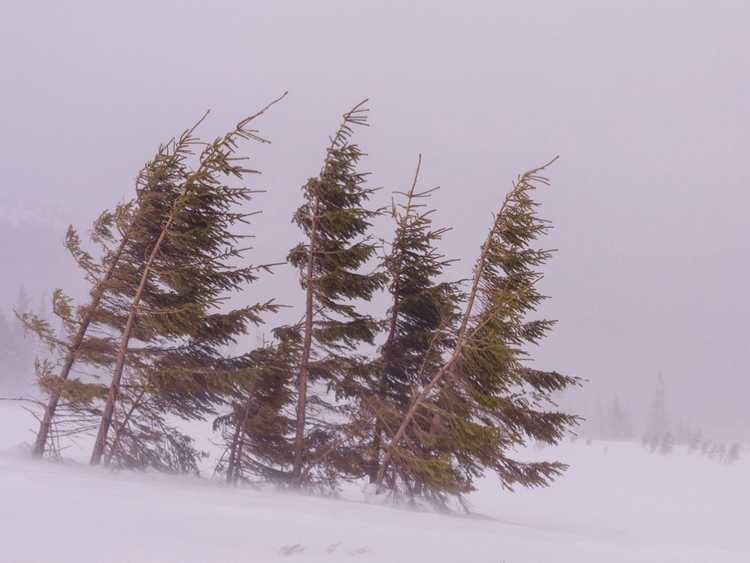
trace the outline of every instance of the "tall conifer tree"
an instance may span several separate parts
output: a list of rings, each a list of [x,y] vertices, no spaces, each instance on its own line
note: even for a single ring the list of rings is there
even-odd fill
[[[114,211],[105,211],[93,222],[90,239],[102,249],[98,257],[83,248],[79,233],[71,225],[66,233],[65,246],[84,276],[91,289],[89,302],[74,309],[71,301],[60,289],[53,293],[53,311],[62,321],[61,331],[55,331],[46,320],[27,311],[19,314],[19,318],[26,328],[59,353],[59,367],[53,361],[37,364],[39,380],[48,397],[32,451],[33,457],[41,457],[46,449],[50,431],[61,398],[66,395],[69,401],[76,396],[91,400],[90,392],[82,394],[81,379],[68,384],[77,362],[101,366],[114,356],[112,332],[121,330],[123,322],[117,311],[116,296],[109,300],[105,298],[109,292],[120,293],[126,288],[127,273],[122,267],[120,260],[129,241],[132,224],[140,211],[138,199],[118,206]],[[173,176],[179,169],[195,141],[194,130],[200,122],[179,137],[159,147],[153,159],[146,164],[137,177],[137,191],[142,195],[158,188],[158,183],[148,182],[147,178]],[[92,336],[89,332],[91,328],[98,335]]]
[[[262,312],[276,309],[271,303],[253,305],[223,313],[219,309],[227,294],[257,279],[257,267],[237,267],[232,263],[243,255],[237,244],[243,237],[233,232],[233,227],[246,221],[249,215],[238,210],[237,206],[247,201],[253,192],[248,188],[233,188],[226,183],[229,178],[239,179],[258,172],[248,168],[236,154],[241,140],[265,142],[250,125],[284,95],[255,114],[241,121],[233,131],[205,146],[194,171],[186,165],[176,170],[174,176],[157,175],[145,181],[158,184],[160,189],[141,194],[139,212],[132,227],[123,262],[131,269],[134,285],[128,295],[127,315],[119,341],[113,370],[91,458],[92,465],[100,463],[106,449],[125,367],[130,356],[143,363],[143,355],[128,354],[131,338],[153,346],[148,350],[151,360],[139,367],[148,374],[148,380],[163,394],[171,393],[181,399],[173,404],[183,413],[187,412],[186,403],[192,404],[191,417],[210,410],[210,405],[220,401],[221,390],[212,390],[211,385],[222,372],[240,367],[223,361],[221,347],[233,342],[236,336],[245,332],[249,323],[258,323]]]
[[[302,230],[307,240],[290,250],[289,261],[301,271],[300,281],[305,291],[305,312],[301,326],[302,344],[297,383],[297,405],[292,482],[299,487],[307,478],[306,471],[328,451],[333,449],[332,425],[319,417],[310,425],[309,412],[311,408],[336,410],[335,399],[343,393],[346,381],[363,368],[362,363],[353,353],[361,343],[372,343],[379,326],[371,316],[359,313],[353,301],[359,299],[369,300],[385,281],[383,273],[361,273],[361,269],[375,254],[377,246],[367,235],[372,220],[381,211],[364,207],[374,190],[364,186],[366,174],[357,169],[363,154],[358,145],[351,141],[354,126],[367,126],[367,110],[364,106],[366,99],[344,115],[342,123],[332,138],[319,177],[311,178],[303,187],[304,202],[292,219]],[[308,400],[309,383],[317,383],[321,392]],[[343,463],[341,447],[335,453]]]
[[[411,456],[406,442],[410,430],[429,407],[440,399],[445,406],[439,411],[443,445],[454,473],[448,492],[459,493],[471,489],[472,480],[488,469],[495,471],[504,485],[543,486],[564,470],[565,465],[557,462],[522,463],[507,456],[510,448],[524,444],[529,439],[555,444],[578,420],[576,416],[549,410],[552,394],[578,382],[577,378],[527,367],[528,346],[538,343],[553,326],[552,320],[526,320],[544,298],[536,287],[542,275],[536,270],[550,258],[550,252],[531,247],[535,240],[549,230],[549,224],[536,215],[537,203],[531,198],[536,186],[548,183],[540,174],[544,166],[521,175],[503,202],[481,249],[464,309],[456,330],[452,352],[413,398],[388,446],[375,482],[381,487],[390,462],[399,463]]]
[[[407,410],[414,392],[427,382],[425,378],[440,367],[443,355],[452,343],[451,330],[457,318],[457,309],[462,294],[456,283],[441,281],[445,270],[453,261],[445,258],[435,247],[448,228],[433,227],[432,218],[434,210],[425,207],[429,197],[437,188],[419,191],[417,187],[421,165],[421,154],[410,190],[396,193],[404,200],[391,206],[396,229],[389,250],[383,262],[383,267],[388,277],[388,285],[391,301],[386,320],[386,338],[376,361],[373,380],[363,401],[375,414],[369,472],[371,481],[375,480],[380,465],[383,435],[399,426],[401,414]],[[421,429],[420,434],[411,436],[410,444],[425,446],[429,425]],[[397,468],[400,474],[413,474],[412,467],[405,464]]]

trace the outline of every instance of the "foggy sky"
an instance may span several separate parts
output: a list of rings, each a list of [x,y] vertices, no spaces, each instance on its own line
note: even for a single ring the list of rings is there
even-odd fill
[[[711,422],[741,423],[747,396],[748,240],[750,110],[750,3],[657,1],[605,2],[242,2],[7,2],[0,26],[0,151],[0,204],[39,211],[49,228],[24,240],[2,241],[8,263],[0,280],[6,316],[21,282],[34,294],[76,282],[58,248],[67,222],[83,227],[100,211],[130,196],[136,172],[158,145],[194,122],[209,107],[213,112],[201,131],[207,138],[218,135],[286,89],[290,96],[257,123],[271,146],[247,146],[253,165],[264,172],[249,183],[268,190],[252,203],[263,212],[250,229],[257,237],[250,261],[278,262],[300,238],[289,217],[300,200],[299,187],[319,169],[326,141],[346,109],[369,96],[372,127],[358,134],[373,185],[384,187],[377,204],[388,204],[390,191],[407,187],[420,151],[423,155],[422,186],[442,186],[433,199],[437,223],[454,226],[442,245],[447,256],[460,258],[454,277],[467,276],[494,209],[516,175],[559,154],[562,158],[548,171],[553,187],[540,194],[543,215],[556,225],[544,244],[560,250],[545,271],[544,292],[551,297],[541,313],[561,321],[555,333],[534,353],[539,365],[590,379],[584,396],[643,401],[661,370],[675,411]],[[303,302],[294,271],[284,267],[252,288],[248,302],[272,297],[297,307]],[[26,242],[36,251],[22,261],[9,250]],[[388,221],[378,224],[378,234],[388,236]]]

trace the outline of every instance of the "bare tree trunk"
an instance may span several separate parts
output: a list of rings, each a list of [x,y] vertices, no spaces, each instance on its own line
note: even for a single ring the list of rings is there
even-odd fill
[[[241,474],[242,464],[242,458],[244,441],[243,439],[248,418],[249,418],[250,405],[248,400],[241,427],[240,428],[239,437],[236,449],[234,465],[233,483],[237,482]]]
[[[377,417],[375,423],[374,435],[371,450],[372,448],[372,458],[371,465],[368,469],[368,477],[370,483],[375,483],[376,478],[379,471],[380,463],[380,453],[382,446],[382,440],[383,426],[379,417]]]
[[[314,274],[315,254],[317,243],[317,236],[319,205],[319,198],[316,194],[316,199],[312,217],[306,274],[306,304],[304,326],[303,347],[297,385],[298,389],[298,395],[296,415],[296,426],[294,460],[292,475],[292,484],[298,488],[302,483],[302,472],[305,432],[307,384],[309,375],[309,364],[311,353],[314,306]]]
[[[95,289],[92,293],[92,299],[88,306],[85,314],[67,352],[59,377],[64,380],[68,378],[76,359],[76,355],[81,346],[94,315],[104,294],[106,284],[111,278],[128,240],[127,235],[123,237],[104,276],[97,284]],[[40,426],[36,436],[35,442],[32,452],[32,457],[39,458],[43,456],[54,416],[60,399],[60,391],[54,387],[50,390],[50,394]]]
[[[250,399],[248,396],[243,413],[242,420],[237,424],[230,449],[230,455],[227,473],[227,483],[233,483],[237,481],[237,475],[241,464],[242,446],[242,436],[249,417],[250,405]],[[251,395],[254,391],[255,385],[252,386]]]
[[[235,462],[239,439],[241,430],[239,424],[237,424],[233,435],[229,453],[229,459],[227,471],[227,483],[230,484],[234,482]]]
[[[173,206],[169,217],[152,249],[144,267],[136,293],[130,307],[128,318],[122,335],[110,386],[91,458],[90,465],[98,465],[101,461],[106,445],[108,432],[112,422],[114,407],[118,397],[121,379],[125,364],[128,345],[144,289],[154,261],[164,240],[173,220],[174,206]]]

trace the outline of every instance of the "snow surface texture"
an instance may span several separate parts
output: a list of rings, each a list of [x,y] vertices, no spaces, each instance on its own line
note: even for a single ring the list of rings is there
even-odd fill
[[[17,407],[0,406],[0,560],[4,563],[163,563],[218,563],[282,561],[319,562],[351,561],[456,563],[639,562],[748,563],[750,556],[746,536],[750,488],[746,481],[750,464],[746,458],[728,466],[678,449],[671,455],[652,454],[635,444],[578,441],[553,448],[527,450],[526,457],[555,457],[572,464],[568,474],[548,489],[506,493],[489,477],[469,500],[481,518],[453,517],[364,503],[358,489],[346,494],[348,501],[246,489],[231,489],[209,480],[93,469],[78,463],[31,462],[19,444],[30,441],[31,416]]]

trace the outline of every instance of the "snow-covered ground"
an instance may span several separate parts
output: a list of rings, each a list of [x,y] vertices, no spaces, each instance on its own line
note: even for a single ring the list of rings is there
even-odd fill
[[[4,563],[193,562],[341,561],[509,563],[552,562],[680,562],[713,563],[750,561],[747,538],[750,489],[747,479],[750,463],[746,458],[729,466],[678,450],[669,456],[648,453],[638,445],[579,441],[551,449],[529,449],[524,455],[560,459],[572,464],[568,473],[549,489],[505,492],[490,478],[470,498],[473,508],[485,518],[451,517],[359,502],[229,488],[205,479],[173,477],[153,474],[115,473],[72,463],[33,462],[25,458],[17,444],[30,440],[31,417],[15,406],[1,405],[0,410],[0,561]]]

